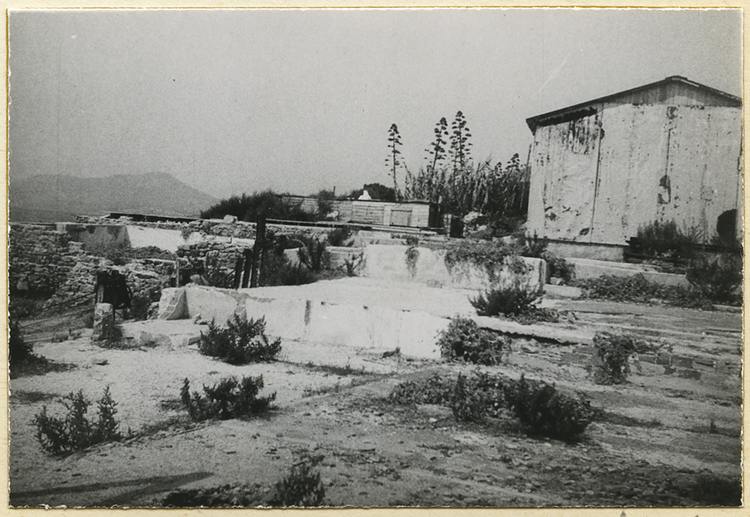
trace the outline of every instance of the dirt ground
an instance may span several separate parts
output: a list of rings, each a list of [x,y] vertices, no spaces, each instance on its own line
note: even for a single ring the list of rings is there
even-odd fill
[[[157,506],[173,489],[256,483],[267,489],[288,472],[299,452],[308,451],[325,456],[319,468],[325,487],[326,506],[526,507],[531,506],[704,506],[714,503],[715,479],[738,481],[741,475],[741,314],[693,311],[641,305],[551,299],[547,304],[574,311],[574,318],[558,325],[590,331],[621,329],[651,338],[670,353],[706,366],[701,375],[682,374],[680,369],[641,360],[624,386],[603,386],[593,383],[581,347],[544,342],[528,337],[513,338],[513,351],[505,364],[480,370],[543,380],[584,394],[608,416],[589,425],[580,444],[526,437],[511,419],[477,424],[457,423],[448,408],[432,405],[400,406],[387,401],[388,393],[400,382],[428,377],[435,372],[448,376],[476,371],[476,366],[382,355],[386,350],[367,350],[285,341],[280,362],[234,366],[200,355],[196,345],[162,342],[155,346],[129,349],[104,349],[90,343],[90,329],[57,344],[45,338],[35,344],[36,353],[73,368],[11,379],[10,503],[14,506]],[[89,399],[97,399],[109,385],[122,429],[135,434],[122,442],[101,445],[62,458],[44,452],[37,441],[33,418],[45,405],[52,414],[62,415],[61,397],[81,388]],[[229,375],[264,375],[265,393],[276,392],[278,408],[263,418],[189,424],[178,398],[185,377],[195,389]],[[185,335],[196,335],[202,328],[187,321],[176,323]],[[62,333],[72,322],[59,320]]]

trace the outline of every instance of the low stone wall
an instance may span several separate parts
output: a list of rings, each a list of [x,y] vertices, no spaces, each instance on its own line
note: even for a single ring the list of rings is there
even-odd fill
[[[448,318],[417,310],[402,310],[391,307],[350,303],[331,303],[321,299],[295,297],[281,288],[265,288],[256,295],[252,290],[237,291],[190,285],[179,289],[164,289],[160,303],[159,318],[164,319],[197,318],[222,324],[236,314],[248,318],[265,318],[267,335],[284,339],[366,348],[394,350],[398,346],[404,355],[425,358],[438,358],[440,354],[435,342],[436,335],[450,323]]]
[[[22,292],[53,293],[65,283],[70,273],[84,254],[82,246],[76,243],[71,243],[66,233],[59,231],[54,227],[45,225],[11,224],[9,235],[9,278],[11,290],[18,290]]]
[[[61,229],[50,225],[11,224],[9,255],[10,287],[19,294],[32,293],[51,295],[44,305],[46,309],[91,303],[93,297],[97,270],[115,269],[123,274],[134,296],[169,286],[174,273],[174,261],[155,259],[136,259],[124,266],[116,266],[105,258],[87,254],[82,243],[72,241],[63,224]],[[118,230],[117,235],[123,236]]]
[[[494,271],[494,282],[484,267],[469,263],[459,263],[449,269],[445,262],[446,250],[423,247],[412,247],[401,245],[386,245],[375,244],[364,247],[364,276],[391,281],[405,281],[418,282],[433,286],[447,286],[481,290],[486,289],[492,285],[507,285],[519,281],[534,289],[542,287],[546,279],[546,261],[535,258],[519,257],[527,267],[527,272],[519,275],[507,264]]]

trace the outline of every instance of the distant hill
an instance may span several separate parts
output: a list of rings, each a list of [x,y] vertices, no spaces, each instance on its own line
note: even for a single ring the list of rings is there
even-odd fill
[[[150,173],[138,175],[117,175],[101,178],[87,178],[46,175],[40,175],[10,182],[9,192],[10,204],[10,220],[15,222],[30,221],[73,221],[77,215],[103,215],[113,212],[129,212],[160,215],[198,216],[201,210],[205,210],[216,203],[218,199],[191,187],[166,173]]]

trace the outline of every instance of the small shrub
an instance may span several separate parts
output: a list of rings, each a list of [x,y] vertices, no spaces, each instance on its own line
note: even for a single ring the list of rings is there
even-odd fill
[[[742,258],[735,256],[726,256],[713,259],[700,257],[691,261],[686,273],[686,278],[695,289],[704,297],[716,303],[724,303],[732,305],[740,305],[742,298],[740,289],[743,279],[743,271]]]
[[[281,350],[281,339],[270,342],[265,333],[265,321],[263,317],[257,320],[253,319],[246,320],[235,314],[226,328],[218,326],[212,321],[206,334],[201,332],[201,339],[199,347],[200,352],[206,355],[218,358],[227,363],[237,365],[274,360]]]
[[[571,282],[575,276],[575,266],[567,261],[563,258],[549,251],[545,251],[541,254],[541,258],[545,260],[550,270],[550,276],[560,278],[566,283]]]
[[[303,247],[299,248],[298,253],[300,262],[312,271],[317,272],[327,269],[330,263],[330,254],[326,249],[326,242],[315,238],[305,237],[298,237],[304,243]]]
[[[352,234],[351,228],[345,226],[343,227],[336,228],[329,232],[327,236],[327,241],[330,246],[338,247],[347,246],[351,246],[351,242],[348,242]]]
[[[553,386],[541,381],[529,381],[522,375],[520,380],[509,385],[507,394],[508,402],[514,414],[519,419],[528,435],[538,435],[570,442],[578,441],[592,419],[593,413],[589,402],[581,396],[575,398],[561,393]]]
[[[656,258],[669,259],[688,259],[692,257],[695,249],[703,238],[694,228],[682,232],[674,221],[663,222],[655,221],[649,224],[639,227],[636,240],[630,243],[631,250],[636,253]]]
[[[553,309],[543,309],[536,306],[542,295],[542,289],[532,289],[526,285],[517,282],[507,286],[501,286],[489,289],[477,297],[469,300],[476,309],[479,315],[486,316],[496,316],[503,315],[523,324],[528,324],[539,321],[556,322],[560,319],[557,311]]]
[[[399,404],[428,404],[449,405],[452,398],[456,382],[436,373],[426,379],[421,381],[406,381],[399,384],[392,390],[388,397],[390,401]]]
[[[487,412],[487,403],[481,391],[476,389],[476,385],[468,385],[463,375],[460,373],[455,383],[450,405],[454,417],[457,421],[464,422],[475,422],[479,423],[483,421]]]
[[[62,454],[83,449],[99,443],[121,440],[122,436],[119,431],[119,424],[115,418],[117,404],[113,401],[107,386],[102,397],[97,404],[97,419],[89,420],[86,415],[91,403],[83,394],[82,390],[77,393],[71,393],[64,398],[62,402],[68,412],[65,418],[58,418],[47,415],[47,406],[43,406],[42,412],[36,415],[33,422],[37,429],[37,438],[44,449],[53,454]]]
[[[291,285],[299,285],[308,284],[316,281],[317,277],[309,268],[305,267],[300,264],[292,265],[284,254],[284,247],[278,246],[264,253],[260,268],[259,285],[264,286]]]
[[[471,300],[472,305],[476,308],[479,315],[488,316],[496,316],[501,314],[508,315],[520,315],[536,307],[536,303],[542,295],[541,289],[534,290],[524,285],[517,283],[507,286],[501,286],[490,289],[476,298]]]
[[[35,357],[33,350],[33,346],[24,339],[19,321],[11,318],[9,322],[9,330],[10,334],[8,343],[9,347],[8,351],[10,367],[12,368],[17,367]]]
[[[114,349],[120,349],[129,348],[127,340],[124,336],[122,326],[116,323],[111,325],[107,333],[102,340],[96,343],[103,348]]]
[[[363,255],[354,255],[356,256],[345,258],[343,266],[347,276],[352,277],[357,275],[357,271],[362,264],[363,260]]]
[[[509,336],[500,336],[493,332],[482,329],[471,319],[456,316],[452,319],[447,329],[440,333],[437,344],[441,351],[441,356],[449,360],[462,360],[476,364],[491,365],[499,364],[504,356],[510,349],[511,342]]]
[[[637,340],[631,336],[619,334],[613,334],[605,332],[597,332],[594,337],[594,344],[597,355],[601,361],[595,372],[595,381],[599,384],[621,384],[625,382],[628,374],[630,373],[629,363],[629,359],[633,354],[637,352]]]
[[[535,231],[533,236],[525,238],[525,243],[520,254],[526,257],[541,258],[546,251],[549,243],[549,240],[545,238],[540,238]]]
[[[134,293],[131,299],[131,306],[129,310],[129,315],[135,320],[139,321],[148,319],[149,311],[151,304],[160,300],[161,290],[159,287],[154,287]]]
[[[323,461],[323,455],[314,456],[305,454],[292,466],[288,475],[276,483],[274,490],[275,495],[270,502],[271,506],[292,507],[314,507],[322,505],[325,495],[325,489],[321,479],[320,472],[315,468]]]
[[[226,420],[235,418],[255,416],[271,410],[271,404],[275,399],[276,393],[263,397],[257,396],[265,384],[261,375],[257,377],[244,377],[239,381],[234,377],[223,378],[216,384],[212,386],[203,386],[204,396],[195,391],[191,394],[189,380],[186,378],[181,389],[180,397],[183,404],[187,409],[192,421],[202,421],[212,419]]]

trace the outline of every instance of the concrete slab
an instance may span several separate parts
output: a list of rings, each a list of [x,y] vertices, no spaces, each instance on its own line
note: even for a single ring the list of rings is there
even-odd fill
[[[449,324],[449,319],[456,314],[470,315],[475,312],[468,299],[476,292],[458,289],[437,289],[414,283],[390,284],[364,278],[347,278],[299,286],[281,286],[238,290],[218,289],[194,285],[184,286],[187,303],[187,317],[225,322],[235,314],[243,314],[250,318],[265,318],[267,335],[283,339],[346,346],[363,349],[394,349],[398,347],[404,355],[423,358],[439,358],[439,351],[435,345],[436,335]]]
[[[581,280],[592,278],[597,278],[604,275],[610,275],[626,277],[633,276],[640,273],[644,275],[647,280],[664,285],[670,285],[687,287],[690,285],[684,275],[671,274],[659,272],[652,266],[641,264],[634,264],[619,262],[610,262],[598,260],[575,258],[568,258],[567,261],[575,265],[575,275],[576,279]]]
[[[127,322],[121,324],[124,338],[136,345],[165,347],[171,350],[185,347],[199,342],[201,332],[207,331],[207,325],[199,325],[187,320],[175,320],[171,321],[159,320],[147,320],[145,321]]]
[[[513,321],[491,317],[475,316],[474,319],[480,327],[494,330],[506,333],[513,336],[524,337],[556,342],[562,344],[579,344],[592,345],[595,332],[589,329],[574,329],[562,327],[560,324],[546,325],[539,324],[523,325]]]

